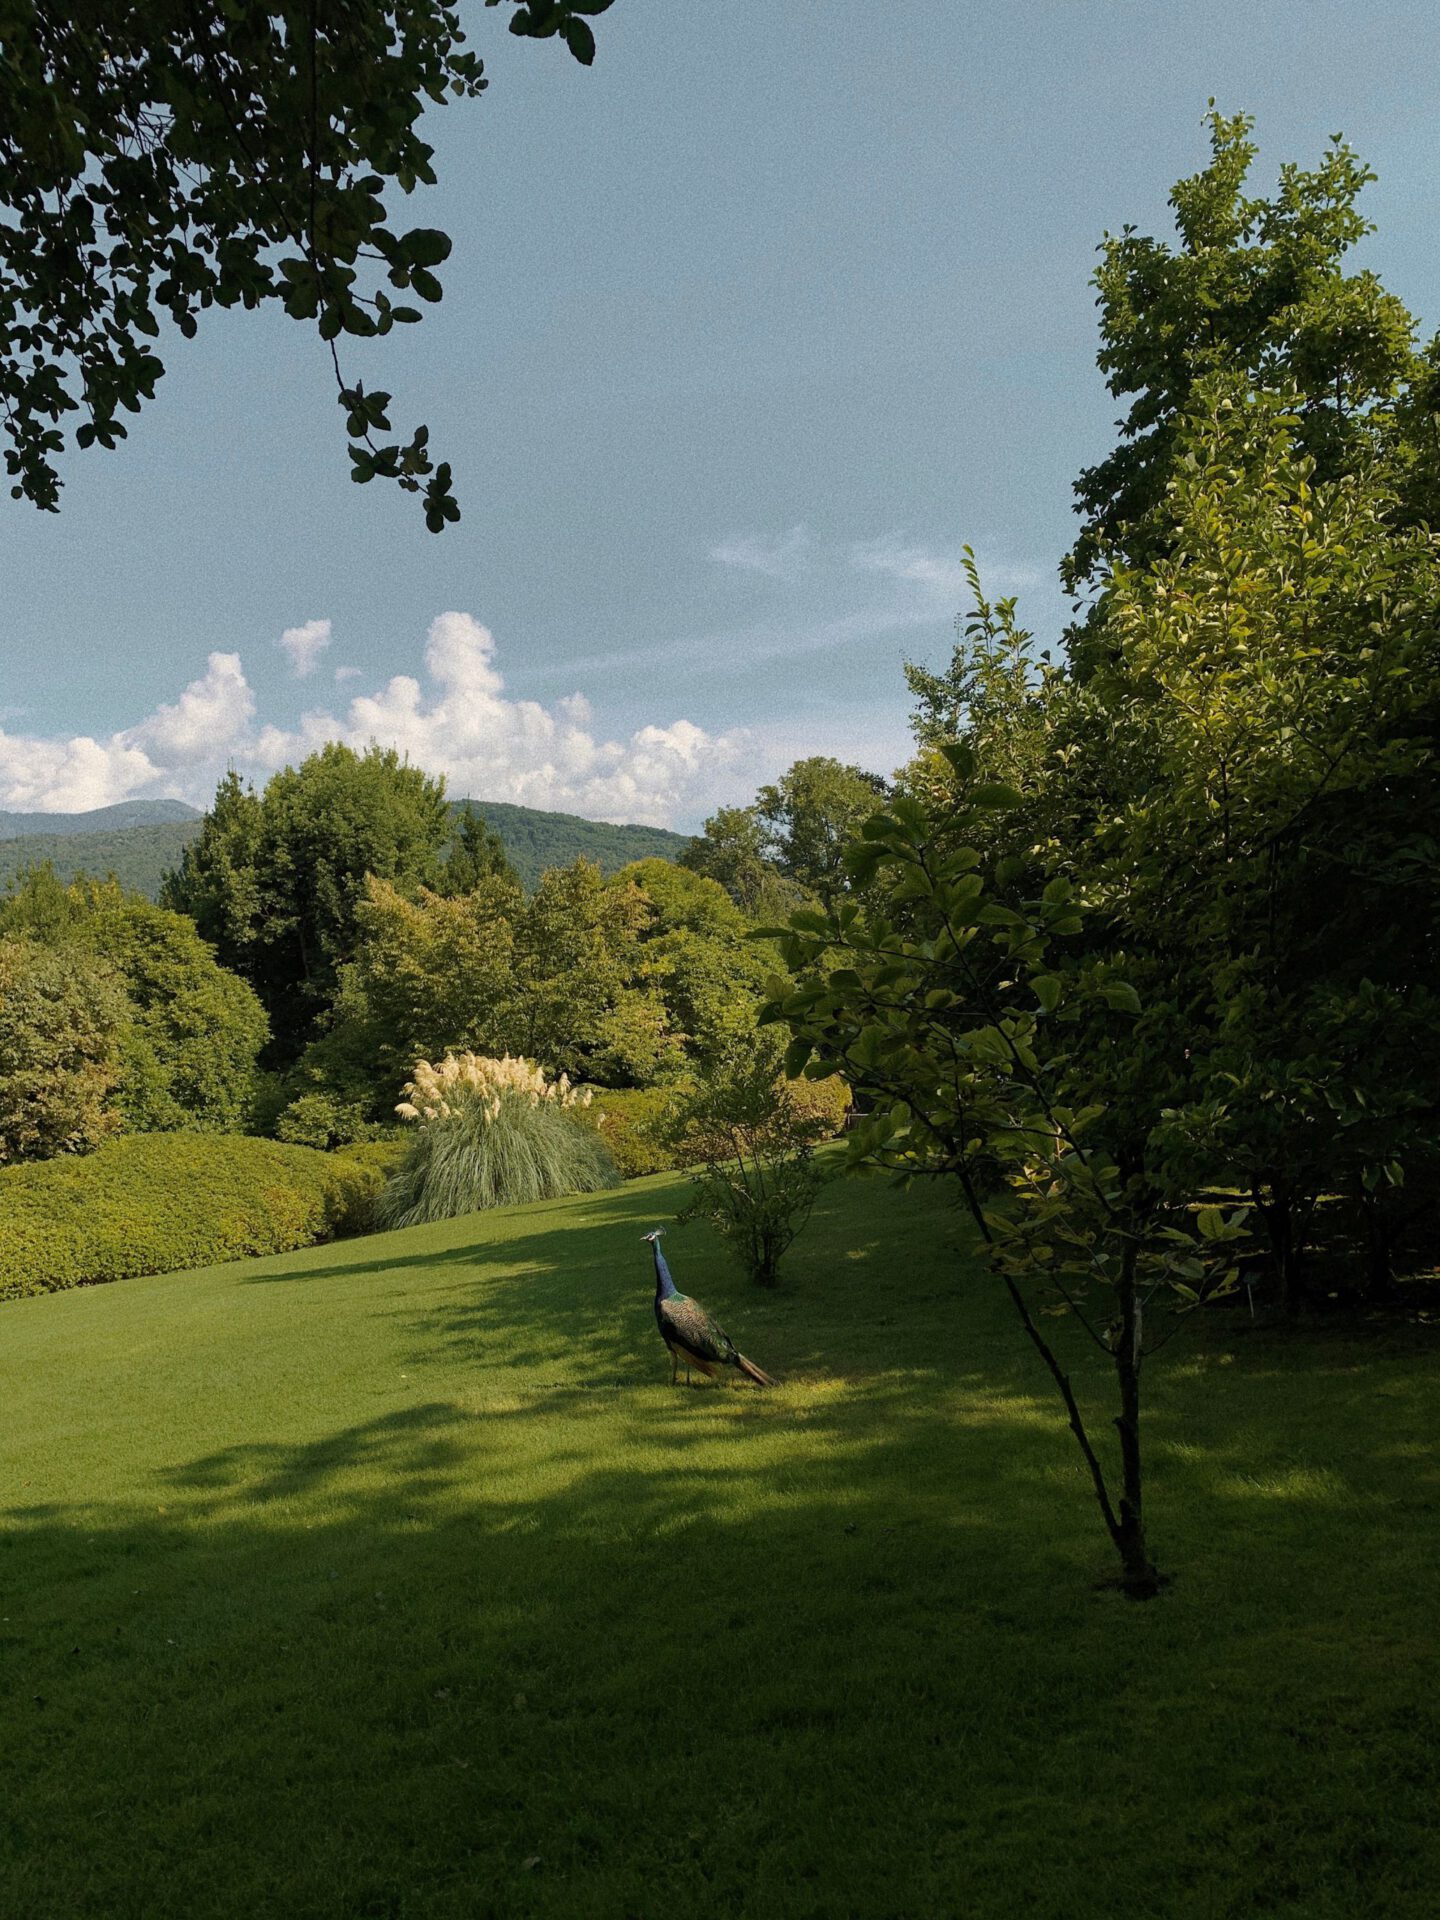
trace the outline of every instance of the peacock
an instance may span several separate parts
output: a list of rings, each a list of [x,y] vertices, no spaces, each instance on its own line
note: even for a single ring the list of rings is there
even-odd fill
[[[652,1245],[656,1278],[654,1309],[657,1326],[672,1358],[672,1386],[676,1383],[680,1364],[685,1366],[688,1385],[692,1367],[711,1378],[723,1367],[732,1367],[759,1386],[775,1385],[770,1376],[739,1352],[732,1340],[703,1307],[677,1290],[659,1244],[663,1229],[657,1229],[641,1237]]]

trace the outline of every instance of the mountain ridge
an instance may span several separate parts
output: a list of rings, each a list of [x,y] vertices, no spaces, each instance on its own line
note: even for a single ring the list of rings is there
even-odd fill
[[[112,871],[123,886],[156,899],[164,873],[178,865],[185,846],[199,834],[205,816],[179,801],[139,801],[76,815],[0,813],[0,889],[31,864],[49,861],[62,881],[82,873],[103,878]],[[578,815],[523,807],[513,803],[459,800],[450,802],[452,817],[470,805],[503,840],[508,856],[526,886],[533,888],[545,868],[567,865],[580,856],[593,859],[607,874],[647,856],[675,860],[691,837],[665,828],[593,821]],[[128,819],[128,824],[95,825],[129,809],[166,808],[159,819]],[[38,823],[15,830],[14,822]]]

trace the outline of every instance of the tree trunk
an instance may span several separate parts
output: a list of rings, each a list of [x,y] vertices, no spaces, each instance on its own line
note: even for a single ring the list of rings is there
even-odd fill
[[[1003,1274],[1005,1284],[1026,1332],[1053,1377],[1066,1408],[1070,1425],[1089,1470],[1096,1498],[1109,1535],[1121,1561],[1120,1587],[1127,1597],[1139,1600],[1154,1597],[1167,1583],[1150,1560],[1143,1526],[1143,1483],[1140,1438],[1140,1309],[1133,1278],[1137,1250],[1132,1246],[1126,1250],[1121,1286],[1122,1330],[1115,1362],[1121,1393],[1121,1414],[1115,1423],[1120,1436],[1122,1460],[1122,1495],[1118,1514],[1111,1499],[1104,1472],[1087,1431],[1069,1379],[1034,1320],[1013,1277]]]
[[[1297,1214],[1296,1197],[1287,1183],[1277,1178],[1269,1182],[1269,1199],[1264,1199],[1257,1193],[1256,1200],[1266,1228],[1274,1263],[1282,1312],[1291,1320],[1298,1315],[1303,1295],[1303,1271],[1301,1237],[1297,1231]]]
[[[1361,1210],[1365,1233],[1365,1297],[1373,1303],[1385,1303],[1393,1298],[1394,1264],[1391,1225],[1381,1195],[1362,1191]]]
[[[1130,1599],[1154,1598],[1164,1583],[1148,1554],[1143,1518],[1143,1472],[1140,1424],[1140,1381],[1143,1333],[1140,1303],[1134,1278],[1138,1249],[1132,1241],[1125,1246],[1117,1291],[1120,1308],[1120,1328],[1114,1356],[1122,1410],[1115,1423],[1119,1436],[1122,1466],[1122,1486],[1118,1517],[1111,1531],[1122,1565],[1122,1589]]]

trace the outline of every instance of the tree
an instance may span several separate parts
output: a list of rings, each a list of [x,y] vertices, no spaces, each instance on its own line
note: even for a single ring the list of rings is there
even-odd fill
[[[409,894],[436,877],[438,855],[451,830],[442,785],[389,750],[372,746],[362,754],[331,742],[295,768],[287,767],[272,777],[261,796],[244,791],[232,775],[221,783],[214,808],[161,893],[164,905],[190,914],[225,964],[251,982],[267,1010],[274,1034],[273,1063],[284,1066],[295,1060],[336,992],[340,964],[355,950],[357,910],[369,875],[388,880]]]
[[[1235,375],[1257,391],[1294,397],[1301,445],[1322,480],[1350,470],[1374,437],[1371,410],[1419,372],[1411,316],[1370,271],[1346,273],[1344,258],[1372,228],[1357,206],[1372,173],[1338,134],[1313,172],[1288,163],[1272,199],[1246,197],[1244,187],[1256,152],[1249,115],[1226,117],[1211,107],[1209,165],[1172,190],[1179,246],[1125,229],[1106,238],[1096,279],[1101,317],[1100,366],[1115,397],[1133,396],[1117,449],[1079,477],[1075,489],[1083,529],[1061,572],[1075,590],[1102,575],[1109,553],[1140,564],[1168,550],[1166,491],[1175,468],[1177,442],[1199,381],[1217,373]]]
[[[760,788],[754,809],[768,848],[784,876],[827,902],[848,885],[843,860],[845,846],[888,790],[883,778],[826,756],[815,756],[795,762],[777,783]]]
[[[804,890],[784,877],[774,860],[771,840],[754,807],[722,808],[705,821],[702,835],[694,837],[680,855],[678,864],[721,885],[740,909],[755,919],[778,919],[804,902]]]
[[[356,909],[356,939],[352,956],[340,966],[338,992],[321,1034],[307,1048],[294,1079],[299,1099],[321,1090],[351,1109],[362,1124],[391,1118],[400,1087],[420,1059],[436,1060],[449,1053],[503,1054],[516,1046],[519,1015],[513,956],[515,923],[524,905],[518,882],[493,873],[465,893],[450,898],[424,889],[411,901],[389,881],[370,878]]]
[[[514,926],[514,972],[518,1011],[514,1050],[576,1080],[592,1080],[604,1085],[646,1084],[673,1049],[660,996],[649,982],[633,978],[634,945],[649,910],[635,885],[609,886],[596,865],[581,859],[566,867],[547,870]]]
[[[43,870],[28,876],[0,907],[0,931],[24,931],[80,965],[82,975],[95,962],[112,971],[128,1003],[120,1037],[121,1067],[115,1101],[128,1129],[135,1131],[175,1130],[240,1131],[249,1123],[256,1086],[257,1058],[268,1036],[268,1023],[258,998],[245,982],[222,968],[189,919],[126,893],[113,883],[78,881],[57,891],[53,873]]]
[[[91,1150],[122,1126],[115,1096],[121,1075],[120,1042],[128,1015],[127,1001],[113,970],[98,959],[61,950],[26,935],[0,934],[0,1162]]]
[[[751,922],[716,881],[670,862],[654,858],[633,863],[611,878],[611,887],[637,887],[647,910],[639,924],[629,964],[631,984],[658,996],[663,1007],[667,1032],[672,1043],[666,1056],[657,1059],[646,1078],[655,1079],[707,1064],[744,1043],[752,1035],[767,976],[775,967],[775,949],[754,939]]]
[[[518,876],[507,854],[504,841],[466,801],[459,817],[448,854],[440,869],[435,890],[446,897],[453,897],[473,891],[483,880],[494,877],[519,886]]]
[[[408,296],[435,303],[451,240],[437,229],[399,227],[386,207],[386,191],[434,184],[433,149],[419,134],[422,111],[484,90],[482,62],[465,47],[457,9],[440,0],[155,0],[143,7],[103,0],[77,8],[36,0],[0,4],[0,152],[7,219],[0,221],[0,383],[13,494],[55,511],[67,416],[80,415],[74,445],[113,447],[127,432],[120,416],[152,398],[165,367],[156,349],[163,320],[192,338],[206,309],[276,302],[328,342],[357,482],[382,476],[421,496],[432,532],[459,518],[448,462],[434,463],[423,425],[404,443],[388,440],[390,395],[346,380],[335,345],[342,335],[370,339],[422,318]],[[596,48],[586,16],[603,12],[611,0],[528,0],[509,17],[516,35],[561,38],[584,65]]]
[[[995,898],[996,866],[986,862],[968,831],[1018,796],[974,780],[974,762],[965,746],[945,748],[956,778],[956,796],[933,807],[907,794],[869,820],[846,860],[861,897],[794,916],[781,948],[798,981],[777,981],[765,1018],[785,1022],[794,1036],[785,1070],[843,1077],[873,1100],[873,1113],[848,1135],[851,1165],[953,1180],[970,1213],[986,1260],[1057,1386],[1130,1598],[1150,1598],[1164,1585],[1150,1549],[1146,1518],[1141,1386],[1145,1358],[1169,1336],[1161,1316],[1166,1299],[1189,1309],[1234,1283],[1227,1252],[1241,1222],[1213,1205],[1194,1215],[1148,1147],[1170,1051],[1168,1022],[1147,1029],[1135,989],[1117,964],[1090,951],[1070,883],[1058,878],[1020,909]],[[1119,1460],[1109,1463],[1041,1313],[1070,1314],[1107,1359],[1112,1375]],[[1004,1198],[991,1197],[998,1172]]]

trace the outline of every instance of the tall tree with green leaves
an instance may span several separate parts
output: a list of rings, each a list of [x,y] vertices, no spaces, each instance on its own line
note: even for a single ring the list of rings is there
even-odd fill
[[[336,991],[339,966],[355,949],[357,912],[369,875],[390,881],[404,894],[434,880],[451,827],[442,784],[406,762],[392,749],[370,748],[363,753],[332,742],[295,767],[276,773],[257,797],[231,776],[221,783],[214,809],[162,892],[162,904],[191,915],[222,960],[254,985],[272,1021],[274,1063],[286,1066],[297,1056]]]
[[[1111,555],[1135,565],[1168,551],[1170,519],[1165,497],[1197,382],[1216,374],[1234,376],[1256,391],[1286,395],[1296,404],[1300,445],[1322,480],[1349,470],[1374,441],[1376,404],[1389,401],[1419,370],[1410,313],[1370,270],[1347,270],[1347,255],[1373,228],[1357,203],[1373,173],[1338,134],[1313,170],[1287,163],[1270,198],[1245,192],[1256,151],[1250,115],[1225,116],[1211,107],[1209,163],[1171,190],[1177,237],[1174,243],[1125,228],[1105,240],[1096,279],[1101,331],[1099,362],[1112,395],[1129,402],[1119,446],[1077,480],[1075,493],[1083,528],[1062,570],[1066,585],[1077,591],[1098,581]]]
[[[814,756],[795,762],[778,780],[759,789],[754,808],[768,851],[784,876],[827,903],[849,885],[843,862],[844,847],[887,792],[887,783],[879,776],[827,756]]]
[[[452,250],[446,233],[398,221],[393,198],[435,183],[434,146],[421,134],[423,112],[479,95],[487,85],[479,58],[466,47],[458,8],[438,0],[95,0],[76,6],[41,0],[0,0],[0,302],[0,392],[13,494],[55,511],[69,425],[75,447],[114,446],[163,377],[162,327],[192,338],[209,309],[278,303],[291,318],[313,325],[329,349],[356,482],[384,477],[421,496],[427,526],[437,532],[460,516],[448,462],[433,460],[426,427],[391,440],[390,396],[346,375],[339,352],[344,338],[374,339],[422,318],[420,305],[442,299],[438,269]],[[587,66],[597,51],[589,23],[611,0],[508,0],[510,31],[525,37],[557,37]]]

